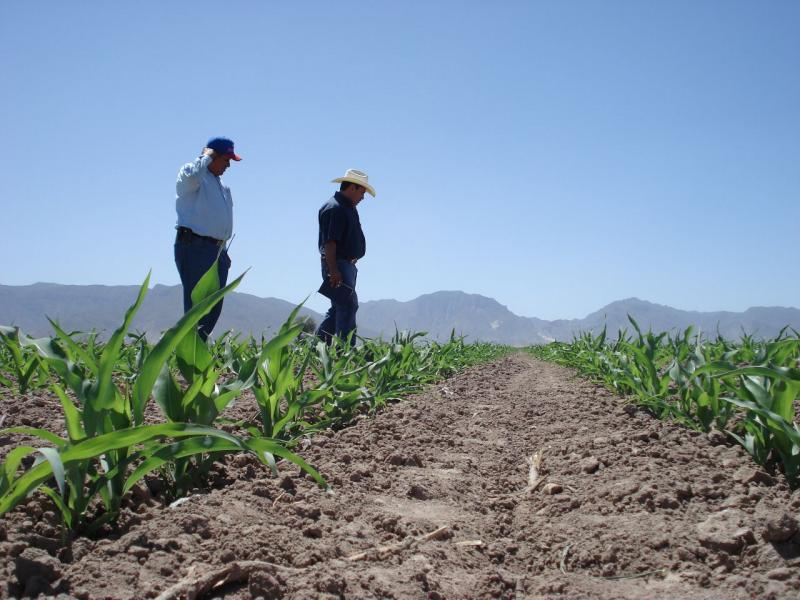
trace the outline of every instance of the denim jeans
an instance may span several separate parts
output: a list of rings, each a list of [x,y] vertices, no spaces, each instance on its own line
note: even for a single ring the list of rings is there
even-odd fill
[[[342,285],[346,286],[353,291],[336,300],[331,300],[331,306],[317,331],[317,336],[330,345],[334,335],[345,341],[349,334],[356,330],[356,313],[358,309],[358,298],[355,290],[358,269],[348,260],[337,260],[337,266],[342,276]],[[329,276],[327,266],[323,260],[322,267],[322,273],[323,281],[328,280]],[[350,343],[355,345],[355,334]]]
[[[225,249],[219,247],[210,241],[197,238],[193,238],[189,241],[176,241],[174,247],[175,260],[183,288],[183,296],[184,312],[188,312],[192,306],[191,295],[192,291],[201,278],[213,264],[219,254],[218,273],[221,288],[226,285],[231,261]],[[220,317],[222,307],[222,300],[215,305],[213,309],[198,322],[198,333],[205,342]]]

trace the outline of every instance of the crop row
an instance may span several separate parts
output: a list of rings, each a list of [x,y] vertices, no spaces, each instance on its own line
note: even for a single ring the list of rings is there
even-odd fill
[[[537,357],[574,368],[663,418],[672,418],[690,427],[704,431],[716,428],[743,446],[759,464],[771,469],[781,467],[791,487],[800,487],[800,428],[795,419],[796,404],[800,395],[800,338],[795,330],[788,336],[785,329],[776,339],[761,341],[747,334],[735,343],[718,337],[712,341],[694,333],[691,327],[679,335],[643,333],[634,318],[628,317],[636,334],[630,335],[623,329],[615,340],[608,339],[605,330],[598,335],[584,333],[568,344],[558,342],[528,349]]]
[[[304,323],[297,319],[298,306],[272,339],[242,340],[228,333],[209,346],[197,335],[196,324],[213,306],[240,284],[241,277],[221,289],[213,266],[192,292],[193,307],[152,346],[142,334],[129,334],[131,323],[146,294],[149,275],[119,328],[102,344],[96,334],[68,333],[52,320],[55,336],[33,340],[17,328],[0,327],[0,390],[16,387],[22,395],[35,388],[47,388],[60,399],[67,432],[65,438],[43,428],[15,427],[0,430],[0,434],[18,434],[41,441],[33,445],[19,445],[10,451],[0,469],[0,515],[12,509],[37,489],[47,495],[58,509],[66,530],[94,529],[118,518],[123,497],[146,476],[160,476],[167,498],[178,498],[204,479],[214,460],[231,451],[250,453],[274,472],[277,459],[293,462],[322,486],[326,485],[324,478],[292,450],[303,437],[325,428],[343,426],[360,413],[376,411],[389,402],[470,365],[499,356],[508,349],[486,344],[468,344],[453,335],[448,343],[421,342],[422,333],[396,333],[392,341],[366,340],[356,347],[338,342],[330,346],[302,333]],[[251,422],[230,423],[220,414],[247,390],[253,394],[260,418]],[[149,402],[156,403],[161,417],[154,423],[144,415]]]

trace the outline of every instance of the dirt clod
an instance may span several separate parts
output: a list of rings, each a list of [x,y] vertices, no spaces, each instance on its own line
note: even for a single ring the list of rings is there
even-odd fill
[[[408,489],[407,496],[418,500],[428,500],[432,498],[432,495],[428,489],[423,486],[415,484]]]
[[[423,465],[422,461],[417,454],[413,454],[393,453],[387,457],[387,462],[393,465],[400,466],[405,466],[422,467]]]
[[[793,537],[798,530],[798,520],[787,512],[782,512],[781,514],[769,517],[766,522],[762,531],[762,536],[765,541],[772,542],[784,542]]]
[[[543,486],[543,492],[548,495],[553,495],[561,493],[564,487],[559,484],[555,483],[548,483]]]
[[[723,550],[727,552],[734,552],[739,550],[748,538],[752,536],[752,531],[744,525],[746,518],[744,512],[734,509],[727,509],[717,513],[713,514],[697,526],[698,538],[701,544],[712,549]]]
[[[588,474],[591,474],[597,471],[600,465],[599,461],[595,456],[591,456],[582,460],[580,464],[581,471]]]
[[[750,465],[746,465],[738,469],[733,476],[736,481],[745,484],[762,484],[768,486],[776,485],[775,479],[763,471]]]
[[[20,555],[16,557],[15,562],[17,579],[24,586],[28,580],[34,577],[40,577],[46,581],[51,582],[60,577],[62,566],[60,561],[43,550],[32,547],[27,547]]]

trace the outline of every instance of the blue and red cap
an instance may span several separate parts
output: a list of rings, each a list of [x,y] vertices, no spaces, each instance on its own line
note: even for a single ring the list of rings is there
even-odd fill
[[[205,146],[224,156],[228,157],[233,160],[238,161],[242,160],[241,157],[234,152],[234,142],[228,138],[220,137],[216,137],[209,140]]]

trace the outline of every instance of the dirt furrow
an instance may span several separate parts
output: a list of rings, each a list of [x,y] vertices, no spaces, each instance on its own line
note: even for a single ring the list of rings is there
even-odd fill
[[[727,446],[721,436],[699,434],[655,419],[562,368],[518,354],[470,370],[344,430],[315,436],[302,454],[328,478],[334,491],[326,493],[286,465],[275,479],[245,456],[233,457],[216,473],[219,487],[199,491],[172,509],[143,494],[127,513],[119,534],[99,540],[80,539],[61,549],[39,499],[9,515],[0,534],[0,555],[8,582],[4,595],[41,591],[69,598],[163,598],[207,590],[207,598],[649,598],[670,595],[680,598],[800,597],[800,535],[797,530],[800,497],[777,478],[758,470],[740,448]],[[539,453],[538,473],[532,473],[530,458]]]

